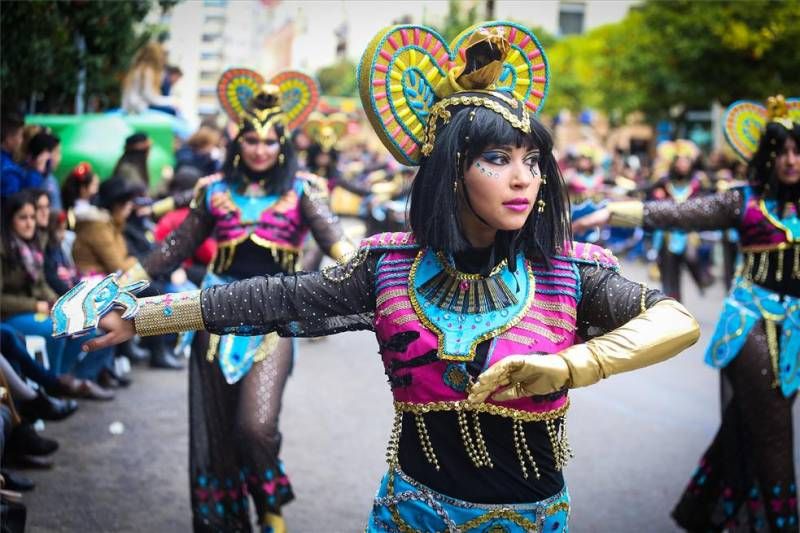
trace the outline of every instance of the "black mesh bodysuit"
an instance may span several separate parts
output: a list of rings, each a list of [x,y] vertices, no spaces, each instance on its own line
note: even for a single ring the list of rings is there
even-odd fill
[[[673,514],[678,524],[689,531],[798,531],[798,516],[793,449],[792,406],[796,396],[786,398],[774,384],[776,379],[770,358],[764,324],[762,320],[750,333],[743,348],[733,361],[722,370],[723,389],[731,393],[723,396],[722,423],[714,440],[703,456]],[[671,228],[694,230],[741,228],[744,196],[741,190],[734,189],[721,193],[676,204],[669,202],[649,202],[645,204],[644,225],[650,228]],[[792,278],[789,261],[784,262],[771,257],[770,267],[759,284],[781,295],[800,296],[800,281]],[[784,275],[776,276],[775,271],[781,264],[785,269]],[[769,254],[786,253],[781,250]]]
[[[291,339],[279,339],[274,351],[263,360],[255,362],[247,374],[236,383],[228,384],[221,372],[208,332],[197,332],[193,340],[190,367],[190,482],[194,531],[251,531],[250,506],[253,502],[260,525],[269,525],[280,512],[281,506],[293,499],[292,489],[278,456],[281,440],[278,423],[283,391],[291,368],[293,355]],[[142,263],[150,276],[171,272],[207,237],[214,234],[216,220],[201,197],[180,227],[164,240],[160,247]],[[213,260],[211,268],[214,273],[227,278],[242,279],[253,276],[283,273],[286,259],[248,239],[237,245],[232,261]],[[303,220],[322,249],[327,251],[344,236],[342,230],[324,198],[305,194],[300,198]]]

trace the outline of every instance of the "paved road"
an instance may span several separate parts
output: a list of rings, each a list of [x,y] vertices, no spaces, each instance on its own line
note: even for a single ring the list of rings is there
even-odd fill
[[[570,439],[576,454],[566,473],[573,499],[572,532],[664,532],[676,530],[667,516],[700,455],[713,436],[718,423],[718,374],[702,364],[702,354],[722,300],[722,290],[716,286],[701,298],[689,287],[688,304],[703,326],[703,341],[685,354],[655,368],[613,378],[594,387],[574,391],[569,420]],[[84,402],[76,415],[63,423],[49,424],[44,433],[62,441],[54,471],[31,474],[40,486],[28,497],[30,532],[62,532],[139,531],[161,532],[190,530],[187,478],[187,373],[135,369],[135,385],[109,404]],[[298,500],[286,508],[287,522],[292,532],[361,532],[379,479],[385,470],[384,453],[392,418],[390,397],[373,338],[367,333],[348,333],[313,343],[301,341],[297,366],[287,389],[282,419],[285,462],[293,481]],[[643,279],[643,269],[634,265],[623,269],[630,278]],[[108,427],[117,420],[124,425],[124,433],[113,436]],[[795,428],[800,427],[800,417],[795,409]]]

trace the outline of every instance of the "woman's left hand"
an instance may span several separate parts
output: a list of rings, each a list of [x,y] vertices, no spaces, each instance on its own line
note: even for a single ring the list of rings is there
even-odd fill
[[[507,401],[529,396],[550,394],[559,390],[568,384],[570,376],[569,368],[563,358],[557,355],[536,355],[518,355],[506,357],[479,375],[478,380],[469,390],[468,402],[479,403],[484,401],[495,391],[502,387],[507,387],[491,396],[494,401]]]

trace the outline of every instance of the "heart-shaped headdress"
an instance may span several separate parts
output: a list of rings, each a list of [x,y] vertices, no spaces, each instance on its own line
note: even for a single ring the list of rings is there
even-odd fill
[[[549,68],[543,48],[531,30],[513,22],[495,21],[476,25],[465,30],[448,45],[434,29],[415,25],[399,25],[384,29],[372,39],[360,62],[358,76],[359,90],[365,112],[380,139],[398,161],[407,165],[418,165],[422,157],[430,154],[438,130],[450,120],[452,106],[470,106],[487,108],[501,115],[514,127],[526,133],[530,131],[529,113],[538,113],[542,108],[549,82]]]
[[[320,146],[324,152],[329,152],[347,131],[347,117],[342,113],[334,113],[327,116],[315,111],[309,117],[303,127],[303,131],[311,138],[311,140]]]
[[[749,161],[753,156],[758,148],[760,139],[765,130],[766,125],[770,122],[778,122],[788,129],[792,128],[794,124],[800,123],[800,98],[793,98],[785,99],[783,94],[767,98],[766,107],[757,101],[742,100],[735,102],[728,107],[723,117],[723,131],[726,139],[735,152],[744,160]]]
[[[219,81],[217,91],[221,105],[232,121],[236,122],[241,128],[247,123],[251,124],[258,133],[265,135],[276,120],[280,120],[290,129],[294,129],[301,125],[316,107],[319,101],[320,93],[316,81],[307,75],[296,71],[283,71],[267,81],[258,73],[250,69],[235,68],[225,71]]]

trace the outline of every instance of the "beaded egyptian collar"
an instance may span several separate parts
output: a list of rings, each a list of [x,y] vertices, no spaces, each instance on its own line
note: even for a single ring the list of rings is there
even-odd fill
[[[516,270],[512,273],[506,261],[501,262],[488,276],[458,272],[446,256],[424,248],[418,254],[410,270],[409,293],[411,303],[420,321],[438,337],[438,351],[440,359],[463,361],[475,359],[477,345],[481,342],[494,337],[514,326],[524,316],[531,304],[534,292],[534,274],[521,252],[516,259]]]

